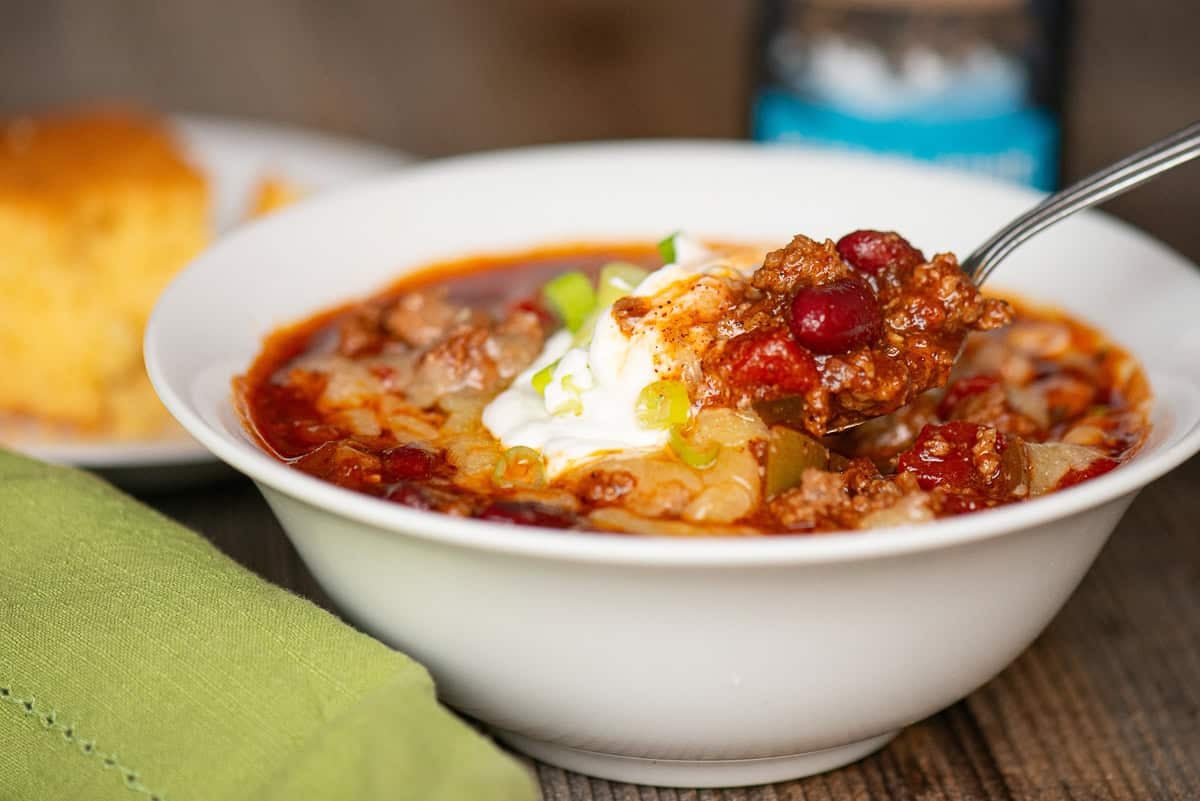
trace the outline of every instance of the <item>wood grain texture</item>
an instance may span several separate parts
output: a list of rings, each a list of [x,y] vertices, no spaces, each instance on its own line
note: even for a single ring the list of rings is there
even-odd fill
[[[697,790],[654,788],[602,781],[527,760],[537,775],[545,801],[1127,801],[1146,799],[1190,800],[1200,798],[1200,492],[1200,456],[1143,491],[1083,583],[1053,623],[1014,664],[962,702],[907,729],[884,750],[846,768],[802,780],[752,788]],[[150,504],[207,535],[217,546],[260,575],[323,604],[329,605],[252,485],[237,478],[221,484],[146,499]]]

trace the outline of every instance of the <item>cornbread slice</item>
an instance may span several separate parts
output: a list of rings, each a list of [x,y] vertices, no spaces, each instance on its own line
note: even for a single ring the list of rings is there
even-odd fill
[[[150,437],[164,430],[170,423],[144,372],[141,346],[143,330],[153,303],[170,278],[206,244],[210,237],[208,189],[203,175],[186,161],[181,150],[161,121],[129,112],[95,112],[0,122],[0,255],[0,414],[25,416],[76,432],[116,438]]]

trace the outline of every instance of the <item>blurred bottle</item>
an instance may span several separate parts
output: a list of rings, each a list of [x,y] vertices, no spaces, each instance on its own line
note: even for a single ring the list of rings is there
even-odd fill
[[[761,141],[782,141],[876,151],[947,163],[1045,189],[1055,188],[1059,173],[1059,122],[1063,83],[1063,56],[1067,9],[1065,0],[764,0],[758,83],[753,112],[753,136]]]

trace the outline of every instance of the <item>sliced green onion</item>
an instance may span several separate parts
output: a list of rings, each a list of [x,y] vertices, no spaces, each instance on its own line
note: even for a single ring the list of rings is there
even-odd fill
[[[569,393],[577,397],[582,394],[583,389],[576,384],[572,375],[566,375],[563,380],[563,388]]]
[[[538,394],[544,396],[546,388],[549,384],[552,378],[553,373],[560,360],[557,360],[537,371],[531,378],[531,382],[534,389]]]
[[[664,429],[685,424],[688,419],[690,411],[690,401],[686,387],[681,381],[667,380],[659,380],[646,385],[639,394],[635,407],[635,417],[643,427],[651,429]]]
[[[576,384],[572,375],[568,374],[562,378],[562,388],[568,397],[554,408],[550,410],[551,414],[560,416],[569,414],[580,415],[584,411],[581,396],[583,389]]]
[[[648,271],[634,264],[627,262],[614,262],[606,265],[601,269],[597,284],[597,305],[601,308],[611,305],[617,300],[630,294],[634,288],[646,278]]]
[[[681,426],[675,425],[670,428],[669,446],[682,461],[689,466],[699,469],[705,469],[715,463],[720,451],[720,445],[716,443],[710,443],[704,446],[699,446],[691,442],[684,436]]]
[[[675,232],[658,243],[657,246],[658,251],[663,260],[664,264],[671,264],[675,262],[676,258],[676,245],[675,240],[680,232]]]
[[[564,416],[569,414],[578,416],[582,414],[583,410],[583,405],[581,399],[574,397],[566,400],[557,406],[555,409],[551,410],[551,414],[560,416]]]
[[[492,474],[493,482],[496,486],[503,489],[518,488],[540,488],[546,485],[546,473],[544,461],[540,453],[532,448],[521,446],[516,446],[505,451],[498,460]]]
[[[547,302],[562,320],[569,331],[576,332],[581,328],[592,313],[596,305],[596,296],[590,279],[581,272],[573,271],[558,276],[547,283],[542,291]]]
[[[598,318],[598,314],[592,314],[588,318],[575,334],[572,340],[572,347],[586,348],[591,344]]]

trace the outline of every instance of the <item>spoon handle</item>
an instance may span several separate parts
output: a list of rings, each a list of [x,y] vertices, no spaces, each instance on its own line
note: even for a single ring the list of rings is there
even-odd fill
[[[1001,261],[1023,242],[1060,220],[1080,210],[1096,205],[1121,194],[1166,171],[1200,156],[1200,122],[1195,122],[1181,130],[1050,196],[1005,227],[971,253],[962,264],[963,270],[978,284],[982,284]]]

